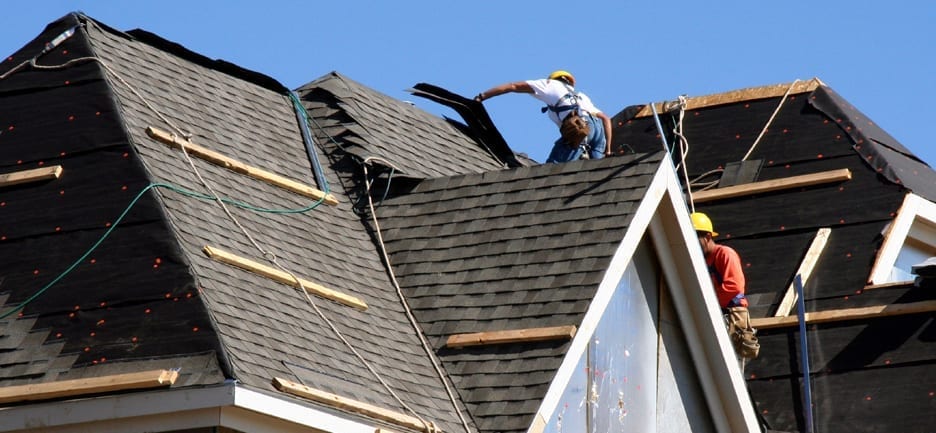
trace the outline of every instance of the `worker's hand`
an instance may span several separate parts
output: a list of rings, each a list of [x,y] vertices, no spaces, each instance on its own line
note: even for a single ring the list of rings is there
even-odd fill
[[[484,95],[482,91],[481,93],[480,93],[474,97],[474,100],[478,102],[482,102],[484,99]]]

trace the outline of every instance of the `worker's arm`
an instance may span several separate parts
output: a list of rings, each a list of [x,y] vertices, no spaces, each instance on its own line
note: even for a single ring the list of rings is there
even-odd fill
[[[745,293],[746,282],[741,263],[740,258],[736,251],[725,248],[720,249],[721,254],[716,255],[716,266],[722,274],[723,282],[723,290],[732,294]]]
[[[474,99],[480,102],[487,99],[507,93],[534,93],[533,89],[526,81],[517,81],[496,86],[486,91],[479,93]]]
[[[613,154],[611,145],[612,141],[611,119],[607,115],[602,112],[597,112],[593,114],[601,119],[603,123],[604,127],[606,141],[605,154],[606,156],[610,156]]]

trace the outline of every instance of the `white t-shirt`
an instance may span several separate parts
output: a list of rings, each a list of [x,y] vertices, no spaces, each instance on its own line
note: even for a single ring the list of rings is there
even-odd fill
[[[560,80],[540,79],[535,80],[529,80],[525,82],[534,90],[532,96],[548,105],[555,105],[557,101],[568,93],[572,87],[567,85]],[[595,106],[586,94],[578,92],[578,102],[581,109],[590,113],[597,113],[601,111]],[[561,125],[561,121],[571,112],[569,110],[561,112],[561,118],[559,114],[551,110],[547,110],[548,117],[558,126]]]

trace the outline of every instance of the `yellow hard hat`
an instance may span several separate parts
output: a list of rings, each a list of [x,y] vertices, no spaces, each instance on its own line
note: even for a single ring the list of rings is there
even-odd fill
[[[699,212],[695,212],[690,214],[691,221],[693,226],[696,231],[712,233],[711,234],[713,237],[718,236],[718,233],[713,230],[713,225],[710,219],[706,214]]]
[[[552,79],[567,78],[572,86],[575,82],[574,76],[570,73],[564,70],[557,70],[548,75],[548,79]]]

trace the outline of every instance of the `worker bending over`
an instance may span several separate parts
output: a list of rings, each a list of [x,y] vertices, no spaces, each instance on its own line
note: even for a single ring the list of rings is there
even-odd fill
[[[556,140],[547,159],[547,163],[572,161],[578,159],[583,153],[587,153],[591,159],[598,159],[611,154],[611,120],[595,106],[587,95],[574,89],[575,79],[568,71],[559,70],[552,73],[545,79],[540,79],[507,83],[499,85],[478,94],[475,98],[478,102],[506,93],[528,93],[548,105],[541,110],[560,128],[561,137]]]
[[[760,346],[756,336],[756,331],[751,327],[747,299],[745,295],[745,278],[738,253],[728,246],[716,244],[713,238],[717,236],[710,219],[705,213],[695,212],[690,215],[693,226],[697,234],[714,288],[722,311],[725,316],[729,334],[738,355],[746,359],[755,359],[758,355]]]

